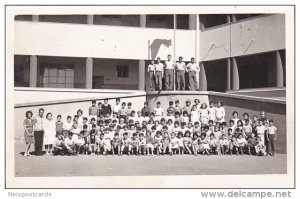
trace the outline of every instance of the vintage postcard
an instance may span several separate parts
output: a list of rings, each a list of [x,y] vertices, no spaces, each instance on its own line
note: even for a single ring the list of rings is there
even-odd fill
[[[6,152],[6,188],[293,188],[295,184],[294,77],[295,71],[294,6],[100,6],[25,6],[11,5],[5,7],[6,73]]]

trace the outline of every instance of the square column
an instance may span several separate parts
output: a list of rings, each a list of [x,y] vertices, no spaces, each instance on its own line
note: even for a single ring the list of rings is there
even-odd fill
[[[146,15],[140,15],[140,27],[146,27]]]
[[[86,89],[92,89],[93,75],[93,59],[89,57],[90,58],[86,58]]]
[[[38,22],[39,20],[39,15],[32,15],[32,21],[34,21]]]
[[[143,60],[139,60],[139,70],[138,68],[139,72],[139,78],[138,89],[141,90],[145,90],[145,61]]]
[[[232,81],[233,79],[232,84],[232,90],[239,90],[239,76],[238,67],[236,61],[236,60],[233,56],[232,61],[232,76],[233,74]]]
[[[94,23],[94,15],[87,15],[87,24],[93,25]]]
[[[200,75],[198,76],[200,76],[199,80],[200,78],[200,83],[199,90],[202,91],[207,91],[207,79],[205,70],[204,63],[200,63]]]
[[[227,89],[228,91],[231,90],[231,62],[230,58],[227,58]]]
[[[37,85],[37,57],[36,55],[32,55],[31,57],[30,55],[30,82],[29,86],[32,87],[36,87]]]
[[[284,83],[283,78],[284,80],[283,73],[283,69],[281,57],[279,51],[276,51],[276,87],[283,87]]]

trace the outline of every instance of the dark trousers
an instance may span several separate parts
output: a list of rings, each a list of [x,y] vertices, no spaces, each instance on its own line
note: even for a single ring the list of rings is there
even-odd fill
[[[274,154],[275,150],[275,134],[270,134],[269,137],[269,143],[271,147],[272,154]]]
[[[195,71],[189,71],[189,90],[198,90],[198,85],[197,76]]]
[[[155,74],[155,82],[157,90],[162,90],[162,72],[160,71],[156,71]]]
[[[185,71],[181,70],[178,70],[177,73],[177,90],[185,90]]]
[[[44,131],[34,131],[35,148],[35,154],[38,155],[42,155],[43,142],[44,136]]]
[[[149,80],[150,88],[151,90],[155,89],[155,76],[153,71],[150,71],[149,74],[149,78],[150,82]]]
[[[174,75],[174,70],[167,69],[166,71],[165,69],[165,79],[166,77],[165,82],[166,91],[167,90],[171,90],[173,89]]]
[[[264,135],[265,143],[266,153],[269,154],[269,142],[268,135],[266,134]]]

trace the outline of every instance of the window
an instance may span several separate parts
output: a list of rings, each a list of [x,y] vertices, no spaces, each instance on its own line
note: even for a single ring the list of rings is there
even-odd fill
[[[119,65],[117,66],[116,75],[118,77],[122,77],[124,78],[129,77],[129,67],[125,65]]]
[[[43,87],[58,88],[74,88],[74,66],[72,65],[66,65],[48,64],[44,64],[42,68],[43,68],[43,74],[42,83]]]

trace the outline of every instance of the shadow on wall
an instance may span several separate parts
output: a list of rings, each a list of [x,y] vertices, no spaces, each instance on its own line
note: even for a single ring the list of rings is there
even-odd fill
[[[171,38],[170,40],[164,39],[155,39],[149,47],[150,47],[151,55],[151,59],[155,59],[162,44],[163,45],[167,47],[170,47],[172,42],[171,43]]]

